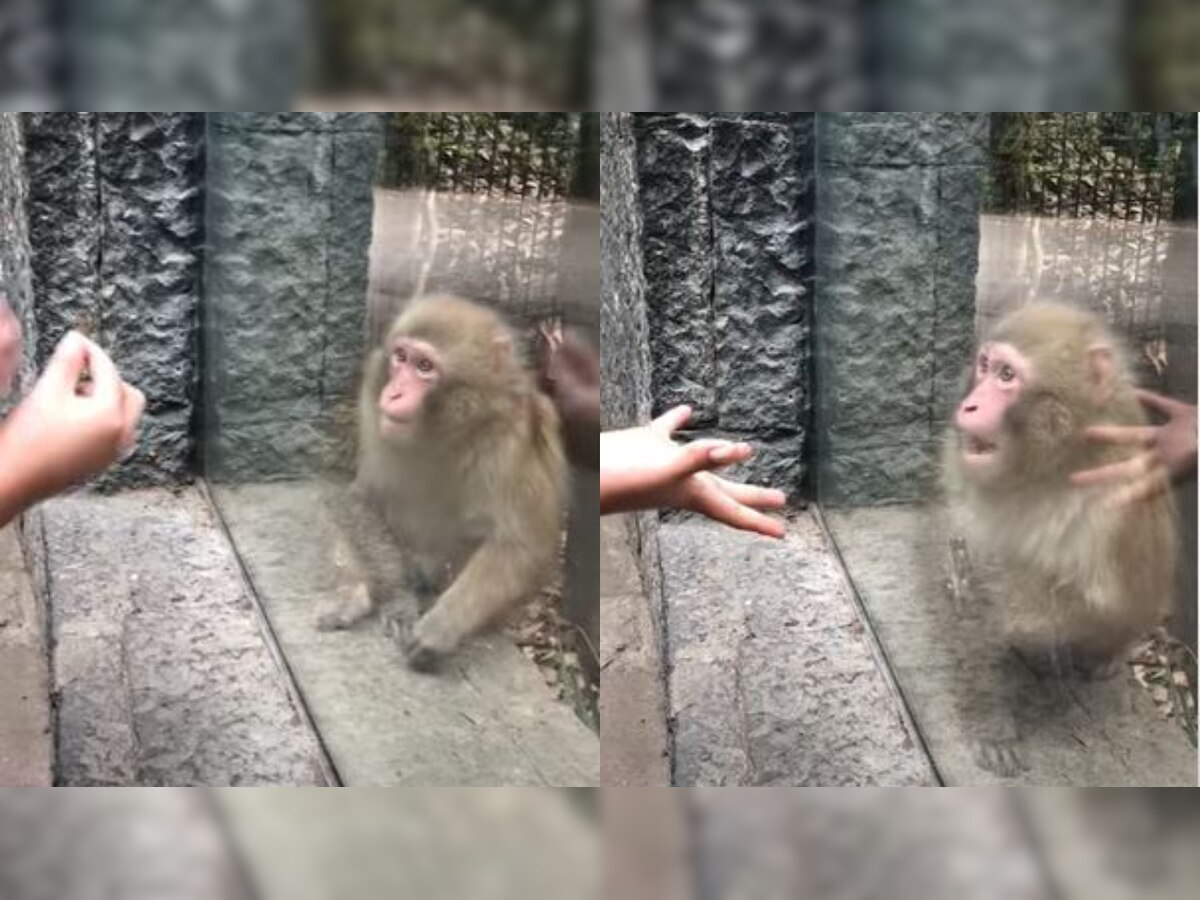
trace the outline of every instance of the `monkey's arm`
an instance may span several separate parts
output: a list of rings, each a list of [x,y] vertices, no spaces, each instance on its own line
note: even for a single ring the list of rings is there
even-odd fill
[[[430,669],[439,658],[453,651],[462,640],[486,627],[508,610],[530,597],[542,584],[554,561],[558,545],[558,534],[556,528],[553,534],[512,537],[493,537],[478,548],[458,576],[432,607],[414,626],[405,647],[409,665],[417,669]]]
[[[405,568],[404,559],[378,506],[371,500],[370,493],[359,480],[347,488],[331,487],[324,492],[324,504],[336,528],[334,548],[334,564],[338,572],[338,594],[318,610],[318,627],[324,630],[346,628],[372,614],[379,605],[400,590],[404,582]]]

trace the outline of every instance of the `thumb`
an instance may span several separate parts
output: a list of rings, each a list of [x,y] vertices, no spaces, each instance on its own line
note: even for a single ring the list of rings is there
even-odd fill
[[[684,425],[691,418],[692,410],[688,405],[680,405],[669,410],[652,421],[649,427],[653,430],[670,437],[673,433]]]
[[[73,394],[81,376],[88,363],[89,350],[87,341],[79,332],[72,330],[61,339],[44,369],[40,381],[57,394],[66,393]]]

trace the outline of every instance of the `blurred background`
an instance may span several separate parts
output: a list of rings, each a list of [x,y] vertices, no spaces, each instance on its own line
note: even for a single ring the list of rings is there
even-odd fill
[[[606,789],[602,802],[605,896],[625,900],[722,900],[736,898],[811,900],[854,898],[861,900],[1078,900],[1171,900],[1191,896],[1200,870],[1193,852],[1200,818],[1186,790],[1012,790],[977,788],[930,791],[910,788],[808,789]]]
[[[599,849],[592,792],[557,790],[276,790],[209,791],[180,789],[68,790],[51,792],[0,790],[0,895],[9,900],[83,900],[90,897],[119,900],[308,900],[407,898],[429,900],[469,897],[502,900],[591,900],[599,895]]]
[[[0,7],[0,108],[15,110],[256,109],[450,110],[849,109],[1196,109],[1200,95],[1195,36],[1199,12],[1191,0],[611,0],[602,4],[589,0],[6,0]]]

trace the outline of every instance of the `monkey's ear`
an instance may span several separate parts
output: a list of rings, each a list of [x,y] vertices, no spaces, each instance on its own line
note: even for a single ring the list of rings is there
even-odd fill
[[[1107,404],[1112,397],[1116,385],[1118,364],[1114,349],[1109,344],[1095,344],[1088,348],[1088,364],[1089,384],[1093,400],[1098,405]]]

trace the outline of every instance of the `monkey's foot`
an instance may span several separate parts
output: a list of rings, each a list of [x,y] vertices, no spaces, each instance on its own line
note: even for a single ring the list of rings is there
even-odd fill
[[[316,628],[321,631],[343,630],[356,625],[371,614],[373,607],[364,586],[357,586],[352,592],[350,598],[336,597],[325,601],[317,608]]]
[[[1028,769],[1017,751],[1015,741],[1003,740],[987,740],[979,742],[976,748],[975,762],[983,769],[1000,777],[1009,778],[1016,777]]]

